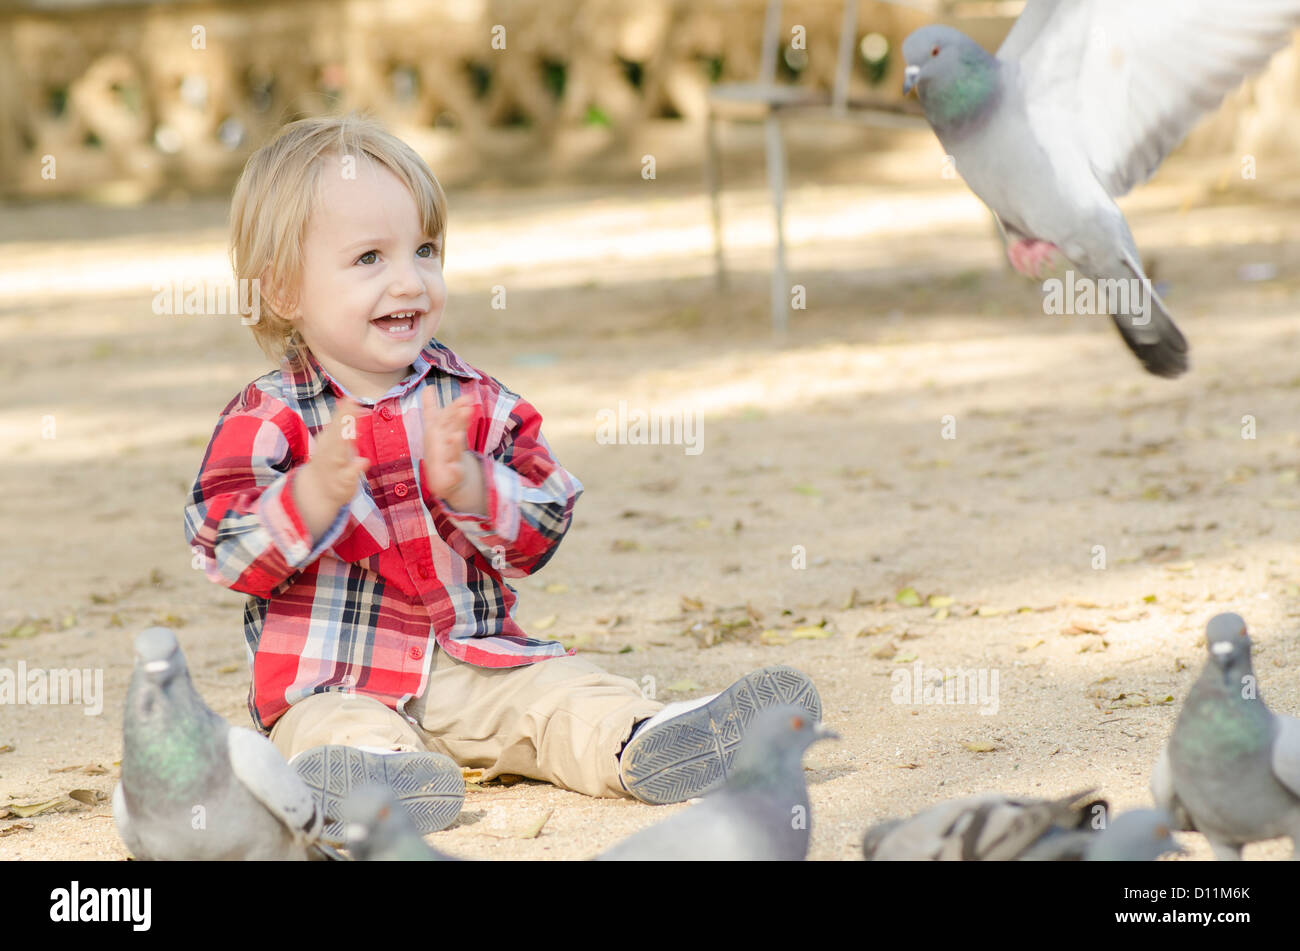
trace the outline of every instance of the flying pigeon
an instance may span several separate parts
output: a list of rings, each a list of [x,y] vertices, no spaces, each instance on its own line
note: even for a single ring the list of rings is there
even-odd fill
[[[354,791],[344,804],[343,808],[348,852],[353,859],[365,861],[456,861],[453,857],[439,851],[428,845],[420,835],[408,812],[396,799],[390,789],[382,785],[372,784]]]
[[[1171,837],[1172,817],[1159,810],[1135,810],[1121,815],[1099,831],[1098,822],[1109,811],[1105,800],[1089,800],[1091,790],[1054,800],[1018,799],[994,792],[938,804],[907,820],[888,820],[869,829],[864,840],[864,855],[868,860],[1043,861],[1112,860],[1151,861],[1168,852],[1183,852]]]
[[[980,861],[1012,860],[1020,858],[1037,843],[1060,839],[1073,843],[1074,858],[1082,857],[1082,849],[1071,833],[1089,828],[1093,817],[1108,811],[1106,801],[1089,799],[1092,789],[1054,800],[1043,800],[1011,797],[1000,793],[990,793],[939,803],[908,819],[887,820],[868,829],[863,841],[864,856],[870,860],[925,860]]]
[[[1294,858],[1300,858],[1300,718],[1271,713],[1260,696],[1251,661],[1251,644],[1243,618],[1235,614],[1219,614],[1207,624],[1208,662],[1183,703],[1167,746],[1161,752],[1153,772],[1151,789],[1155,802],[1178,820],[1181,828],[1204,833],[1217,859],[1239,861],[1243,844],[1283,836],[1291,836]]]
[[[125,703],[122,777],[113,795],[113,814],[121,838],[136,859],[171,860],[270,860],[342,857],[321,839],[323,821],[310,792],[268,739],[250,730],[233,727],[207,707],[192,683],[183,654],[171,629],[156,627],[143,631],[135,640],[135,664]]]
[[[1123,339],[1150,373],[1172,379],[1187,370],[1188,345],[1146,277],[1135,242],[1115,200],[1149,178],[1198,120],[1246,77],[1262,68],[1300,24],[1300,0],[1029,0],[995,57],[956,29],[935,24],[914,32],[904,41],[905,94],[915,88],[928,121],[966,183],[1000,220],[1012,265],[1020,272],[1040,279],[1065,259],[1092,285],[1098,313],[1110,313]]]
[[[707,794],[697,804],[635,834],[598,856],[597,860],[804,860],[809,846],[811,816],[802,763],[804,751],[816,740],[839,737],[823,726],[801,706],[784,705],[767,708],[756,716],[737,750],[725,783]]]

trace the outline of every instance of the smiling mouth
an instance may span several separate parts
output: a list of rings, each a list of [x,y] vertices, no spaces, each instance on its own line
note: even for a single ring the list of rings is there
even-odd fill
[[[425,313],[419,310],[401,311],[375,319],[370,322],[388,333],[397,334],[408,332],[413,329],[417,320]]]

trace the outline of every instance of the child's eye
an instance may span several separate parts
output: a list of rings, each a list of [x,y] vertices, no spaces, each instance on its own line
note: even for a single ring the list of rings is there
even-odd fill
[[[362,263],[366,264],[375,263],[377,252],[373,250],[364,253],[359,257],[355,263]],[[365,260],[368,258],[372,260]]]
[[[417,253],[426,249],[427,248],[430,252],[424,257],[434,257],[438,255],[438,244],[431,242],[427,242],[418,249]]]

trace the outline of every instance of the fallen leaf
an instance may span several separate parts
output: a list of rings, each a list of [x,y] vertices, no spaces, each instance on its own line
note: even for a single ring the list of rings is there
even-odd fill
[[[216,670],[218,674],[232,674],[244,669],[244,665],[239,663],[225,664]]]
[[[823,626],[803,626],[794,629],[788,635],[793,639],[822,639],[832,637],[833,631]]]
[[[704,605],[701,600],[691,597],[683,595],[681,598],[682,611],[700,611],[704,609]]]
[[[535,621],[532,626],[536,630],[546,630],[552,627],[557,622],[557,615],[552,614]]]
[[[701,689],[702,685],[689,678],[684,678],[670,684],[665,687],[666,690],[676,692],[686,692],[697,691]]]
[[[848,597],[841,607],[841,610],[849,610],[853,608],[857,605],[857,600],[858,592],[856,588],[853,588]]]
[[[920,606],[922,603],[922,599],[915,589],[909,586],[904,588],[897,593],[895,600],[900,604],[906,606]]]
[[[948,618],[950,613],[948,607],[942,607],[935,611],[932,618],[936,620],[943,620]]]
[[[1185,572],[1193,570],[1195,566],[1194,562],[1188,561],[1187,562],[1173,563],[1164,565],[1165,570],[1175,572]]]
[[[861,629],[855,636],[860,638],[863,637],[875,636],[884,633],[889,633],[892,629],[892,625],[878,625],[876,626],[868,626]]]
[[[1091,623],[1082,621],[1071,621],[1066,627],[1062,628],[1060,633],[1066,636],[1076,636],[1084,634],[1090,634],[1101,635],[1103,631]]]
[[[807,483],[800,483],[793,487],[794,491],[800,494],[808,496],[817,496],[821,494],[819,489]]]
[[[108,795],[101,791],[85,789],[74,789],[69,792],[68,796],[77,801],[87,805],[94,805],[99,802],[107,800]]]
[[[1096,603],[1078,598],[1071,597],[1065,599],[1065,603],[1077,607],[1085,609],[1095,609],[1100,606]]]
[[[1031,638],[1016,644],[1016,648],[1017,652],[1024,652],[1046,643],[1042,638],[1035,639]]]
[[[1143,597],[1143,603],[1156,603],[1158,597],[1154,594],[1150,594]]]
[[[761,632],[759,637],[760,643],[771,645],[783,645],[789,643],[787,639],[781,636],[778,630],[769,628]]]
[[[895,768],[906,769],[914,769],[921,768],[920,764],[914,763],[904,763],[900,764],[894,764]]]
[[[7,744],[0,747],[0,754],[6,753],[13,752],[15,748],[12,744]]]
[[[21,818],[30,818],[54,809],[64,801],[62,797],[38,803],[10,803],[9,807],[12,813]]]
[[[1122,693],[1112,698],[1112,702],[1123,708],[1131,708],[1149,706],[1151,703],[1150,699],[1143,694],[1139,693]]]
[[[983,741],[977,741],[973,742],[966,742],[962,745],[968,750],[975,753],[983,753],[996,751],[998,748],[995,744]]]
[[[555,583],[547,584],[543,589],[545,593],[554,594],[562,594],[568,592],[569,587],[566,583]]]
[[[0,837],[4,837],[10,835],[23,831],[34,829],[34,824],[29,822],[14,822],[0,829]]]
[[[547,822],[553,813],[554,809],[548,809],[537,821],[524,827],[518,837],[525,839],[530,839],[538,837]]]
[[[712,523],[711,519],[702,517],[695,519],[692,523],[693,528],[701,530],[711,529]]]
[[[872,651],[871,656],[878,659],[888,660],[893,658],[899,649],[892,642],[881,646]]]
[[[980,606],[977,610],[976,615],[982,617],[988,617],[1001,615],[1007,613],[1009,609],[1003,608],[997,608],[989,606]]]
[[[898,663],[910,663],[915,661],[919,658],[917,654],[908,652],[895,655],[892,659]]]
[[[98,764],[92,764],[85,766],[82,770],[82,772],[87,775],[103,775],[107,773],[107,769]]]
[[[954,598],[946,596],[931,595],[928,601],[928,605],[933,608],[945,608],[954,604]]]
[[[626,552],[645,551],[644,547],[639,542],[629,539],[615,539],[612,545],[612,550],[616,552]]]
[[[481,823],[475,824],[475,831],[480,834],[502,839],[511,838],[528,839],[537,837],[553,813],[554,809],[549,809],[539,817],[530,820],[526,819],[511,826],[507,826],[499,824],[488,825]],[[485,827],[479,829],[480,824]]]
[[[58,768],[53,768],[48,771],[52,774],[65,773],[79,770],[83,768],[81,764],[77,764]]]

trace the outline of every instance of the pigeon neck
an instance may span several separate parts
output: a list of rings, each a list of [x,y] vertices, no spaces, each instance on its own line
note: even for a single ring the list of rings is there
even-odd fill
[[[941,82],[928,84],[922,94],[922,104],[932,125],[939,131],[949,134],[964,132],[970,125],[984,119],[999,99],[1000,83],[1000,63],[973,44],[972,49],[962,52],[961,69]]]

